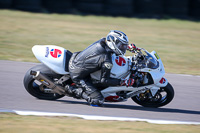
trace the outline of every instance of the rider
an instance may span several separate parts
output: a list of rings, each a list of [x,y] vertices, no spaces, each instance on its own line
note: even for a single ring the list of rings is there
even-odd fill
[[[134,81],[135,80],[130,78],[129,80],[111,78],[110,76],[110,72],[112,67],[112,54],[115,54],[114,53],[119,56],[125,54],[127,49],[131,49],[133,45],[129,45],[128,36],[127,38],[126,34],[120,31],[115,30],[111,30],[107,36],[106,38],[103,38],[92,44],[87,48],[84,50],[80,52],[73,53],[69,63],[69,70],[71,78],[75,85],[68,85],[66,86],[66,90],[69,95],[74,97],[77,98],[83,98],[91,105],[96,105],[94,106],[102,105],[104,101],[104,98],[97,86],[99,85],[103,88],[110,86],[115,86],[124,85],[129,86],[133,85]],[[101,71],[101,75],[98,80],[93,80],[90,76],[90,74],[97,71]]]

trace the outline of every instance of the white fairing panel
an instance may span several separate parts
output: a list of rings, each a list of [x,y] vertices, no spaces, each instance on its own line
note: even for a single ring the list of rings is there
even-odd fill
[[[128,58],[127,58],[124,56],[116,56],[114,53],[112,56],[112,62],[113,66],[111,70],[111,77],[114,78],[125,78],[123,77],[127,76],[127,74],[129,70],[129,62]]]
[[[137,70],[141,72],[146,72],[150,73],[154,81],[154,84],[157,85],[161,86],[159,82],[163,77],[165,75],[165,71],[164,66],[160,58],[156,53],[157,52],[153,51],[150,53],[159,63],[159,67],[155,69],[145,68]],[[168,82],[166,80],[165,84],[163,84],[162,83],[162,87],[165,85],[165,87]]]
[[[111,70],[111,74],[110,77],[115,78],[119,78],[117,79],[124,78],[127,76],[128,76],[129,72],[129,65],[130,61],[124,56],[116,56],[114,53],[112,56],[112,62],[113,66]],[[93,73],[92,72],[91,76],[93,79],[100,80],[101,76],[101,70],[98,71]]]
[[[155,70],[154,71],[150,71],[150,73],[154,81],[154,84],[158,84],[161,79],[165,74],[165,72],[163,64],[160,58],[156,53],[155,51],[152,51],[150,54],[156,58],[159,63],[159,67]],[[155,55],[155,54],[158,56],[157,58]]]
[[[45,64],[48,67],[55,72],[59,74],[63,74],[64,75],[70,73],[65,71],[65,63],[66,49],[63,48],[58,46],[50,45],[37,45],[33,46],[32,50],[35,56],[40,62]]]

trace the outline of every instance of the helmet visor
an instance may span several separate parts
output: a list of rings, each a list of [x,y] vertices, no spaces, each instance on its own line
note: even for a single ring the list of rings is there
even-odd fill
[[[119,50],[121,50],[123,54],[125,54],[128,47],[128,44],[122,43],[123,42],[119,42],[115,45],[117,46]]]

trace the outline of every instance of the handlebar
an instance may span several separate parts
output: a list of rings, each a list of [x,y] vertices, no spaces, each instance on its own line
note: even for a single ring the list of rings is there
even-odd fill
[[[142,54],[141,50],[146,50],[142,48],[137,48],[134,50],[135,51],[131,53],[136,53],[136,54],[132,56],[134,61],[136,61],[138,58],[139,57],[143,56],[143,52]]]
[[[156,57],[153,56],[153,55],[143,48],[137,48],[140,50],[136,50],[138,51],[132,56],[133,67],[140,68],[146,68],[157,69],[155,68],[159,67],[159,63],[156,58]]]

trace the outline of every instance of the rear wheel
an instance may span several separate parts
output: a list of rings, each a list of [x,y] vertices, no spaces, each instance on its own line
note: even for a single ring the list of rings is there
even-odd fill
[[[48,93],[48,88],[45,88],[47,87],[41,84],[36,80],[34,79],[32,75],[30,75],[30,71],[32,70],[35,71],[39,71],[41,72],[50,78],[55,81],[59,79],[62,76],[55,73],[47,67],[45,65],[41,64],[36,66],[35,66],[28,70],[25,75],[24,79],[23,83],[24,81],[24,86],[25,88],[29,93],[30,94],[35,97],[39,99],[50,100],[54,100],[64,97],[64,95],[60,95],[55,93],[50,93],[50,92]],[[47,91],[43,91],[46,90],[47,90]]]
[[[174,96],[174,90],[170,83],[168,83],[167,86],[160,88],[154,97],[151,96],[150,92],[146,92],[136,96],[132,97],[132,100],[138,104],[145,107],[153,107],[155,108],[163,106],[171,102]]]

